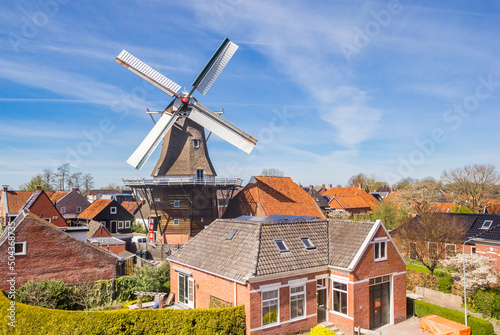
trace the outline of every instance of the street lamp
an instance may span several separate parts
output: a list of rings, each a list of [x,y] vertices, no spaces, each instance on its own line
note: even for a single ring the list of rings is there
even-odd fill
[[[465,316],[465,326],[468,326],[467,315],[467,304],[466,285],[466,276],[465,257],[465,243],[475,240],[472,238],[463,242],[463,276],[464,296]]]

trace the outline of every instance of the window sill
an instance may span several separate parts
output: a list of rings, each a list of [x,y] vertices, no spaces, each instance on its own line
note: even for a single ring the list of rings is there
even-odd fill
[[[387,257],[383,258],[374,259],[375,262],[387,261]]]
[[[260,329],[266,329],[278,326],[280,326],[280,324],[281,323],[277,322],[275,323],[264,325],[261,326]]]

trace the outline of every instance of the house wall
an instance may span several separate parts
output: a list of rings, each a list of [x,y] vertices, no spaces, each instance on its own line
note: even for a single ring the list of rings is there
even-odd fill
[[[101,245],[98,247],[104,250],[109,251],[115,254],[117,254],[121,252],[126,250],[125,244],[122,244],[118,245]]]
[[[24,222],[20,223],[15,232],[15,242],[26,242],[27,254],[23,256],[15,255],[16,288],[30,280],[39,281],[43,279],[59,279],[69,284],[102,279],[110,279],[116,277],[116,258],[110,254],[96,247],[75,238],[49,225],[28,217]],[[2,289],[10,289],[7,281],[9,272],[7,259],[8,243],[3,243],[0,247],[0,280]]]
[[[479,255],[491,258],[492,259],[496,260],[495,267],[496,271],[500,271],[500,247],[498,246],[494,246],[477,244],[477,241],[476,243],[476,253]]]
[[[120,205],[114,200],[93,218],[86,218],[88,219],[92,219],[99,222],[106,222],[106,226],[111,233],[116,233],[113,231],[111,231],[111,221],[117,221],[116,225],[118,233],[130,233],[132,229],[126,228],[118,229],[118,222],[123,220],[125,228],[125,221],[130,221],[130,227],[135,219],[133,215]],[[116,214],[111,214],[111,207],[117,207],[117,211]]]
[[[89,205],[90,207],[90,202],[81,195],[76,191],[71,191],[58,202],[56,204],[56,208],[62,213],[60,214],[66,215],[71,214],[78,215],[80,212],[77,212],[77,207],[81,207],[81,212],[83,212]],[[63,214],[61,211],[62,206],[65,208],[65,212]]]
[[[42,218],[51,218],[50,223],[56,226],[61,227],[67,227],[66,221],[64,219],[53,204],[45,193],[42,193],[35,201],[29,209],[29,211],[38,216]]]

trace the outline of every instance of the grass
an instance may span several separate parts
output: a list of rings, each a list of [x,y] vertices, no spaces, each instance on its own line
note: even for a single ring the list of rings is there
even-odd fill
[[[426,273],[430,274],[430,270],[427,268],[421,265],[413,264],[407,264],[406,269],[409,270],[417,271],[419,272]]]

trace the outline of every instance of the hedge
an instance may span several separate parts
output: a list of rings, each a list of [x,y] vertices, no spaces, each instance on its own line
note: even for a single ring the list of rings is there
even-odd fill
[[[57,335],[90,334],[170,334],[174,335],[180,334],[184,335],[193,334],[245,334],[245,314],[243,306],[220,309],[173,310],[169,309],[147,310],[82,311],[68,311],[49,309],[27,305],[20,303],[15,303],[15,329],[7,324],[11,321],[8,314],[2,312],[0,334],[18,334],[22,335],[39,334]],[[0,293],[0,307],[2,311],[7,311],[11,302],[5,295]]]
[[[423,317],[427,315],[434,314],[450,320],[464,324],[464,313],[459,311],[449,309],[438,306],[423,301],[415,300],[415,314],[419,317]],[[490,322],[468,315],[468,326],[470,326],[472,335],[493,335],[495,334],[493,326]]]

